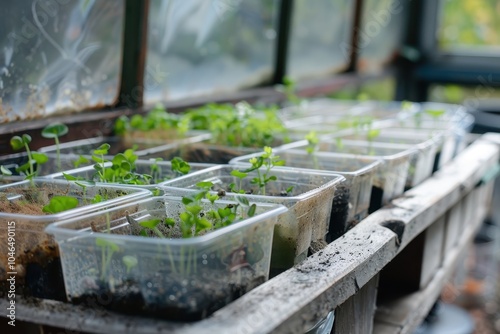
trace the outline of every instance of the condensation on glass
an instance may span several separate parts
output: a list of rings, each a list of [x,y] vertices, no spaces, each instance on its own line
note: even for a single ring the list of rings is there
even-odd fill
[[[387,65],[391,63],[395,57],[403,37],[404,27],[405,5],[408,2],[401,0],[368,0],[363,2],[363,6],[361,20],[361,27],[359,32],[358,59],[357,68],[360,72],[367,73],[374,73],[382,71]]]
[[[288,75],[295,79],[305,79],[311,77],[327,76],[341,71],[347,68],[350,60],[352,28],[355,1],[345,0],[295,0],[293,7],[293,14],[291,26],[287,68]]]
[[[31,119],[57,113],[71,112],[113,103],[117,98],[121,66],[121,58],[124,12],[124,1],[94,0],[33,0],[29,1],[3,1],[0,25],[0,122]]]
[[[170,0],[152,0],[150,4],[148,35],[148,49],[145,73],[145,81],[144,102],[149,105],[160,101],[181,99],[187,97],[234,91],[270,82],[273,74],[277,23],[278,0],[212,0],[202,1]]]
[[[446,51],[463,51],[479,53],[486,52],[494,52],[497,56],[500,49],[500,1],[496,0],[440,0],[440,16],[437,34],[439,49]]]

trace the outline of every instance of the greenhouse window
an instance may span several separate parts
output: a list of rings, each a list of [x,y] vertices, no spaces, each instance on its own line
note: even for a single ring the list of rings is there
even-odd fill
[[[0,23],[0,97],[0,123],[43,117],[57,113],[67,113],[92,108],[97,108],[113,104],[117,98],[120,76],[121,65],[124,6],[123,1],[90,0],[71,1],[63,0],[35,0],[31,1],[10,1],[2,3],[2,19]]]
[[[368,0],[363,2],[362,16],[361,21],[361,28],[359,33],[358,58],[357,67],[360,72],[367,73],[379,72],[392,62],[396,56],[403,37],[406,2],[398,0]]]
[[[148,46],[146,62],[144,98],[146,105],[165,100],[175,100],[195,96],[236,91],[270,82],[273,75],[277,34],[278,1],[242,1],[220,0],[211,1],[151,0],[148,22]]]
[[[288,57],[288,74],[295,79],[305,79],[311,77],[323,77],[346,70],[350,63],[352,30],[355,5],[355,1],[339,0],[320,0],[314,1],[298,0],[293,3],[293,11],[290,35],[290,43]]]
[[[446,0],[440,2],[440,20],[437,33],[439,48],[443,51],[465,53],[491,53],[500,51],[500,22],[498,18],[500,15],[500,3],[496,0]]]

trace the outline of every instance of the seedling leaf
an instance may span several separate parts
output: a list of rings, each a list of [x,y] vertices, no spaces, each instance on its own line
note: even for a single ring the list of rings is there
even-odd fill
[[[243,172],[236,170],[232,170],[230,174],[233,176],[238,178],[241,179],[245,178],[248,174],[248,173]]]
[[[60,137],[68,133],[68,127],[65,125],[61,123],[54,123],[48,125],[43,129],[41,134],[44,138],[48,138],[52,139]]]
[[[256,209],[256,205],[255,203],[251,205],[248,210],[247,213],[249,217],[253,217],[255,215]]]
[[[36,163],[40,165],[45,163],[48,162],[48,156],[45,154],[44,153],[32,152],[32,157],[36,162]]]
[[[156,226],[162,221],[159,219],[150,219],[152,220],[148,220],[139,222],[139,224],[143,227],[152,229],[157,227]]]
[[[54,214],[72,209],[77,207],[78,204],[78,200],[76,198],[68,196],[55,196],[50,199],[50,200],[49,204],[44,206],[42,209],[43,212],[51,214]]]
[[[12,175],[12,172],[8,169],[2,165],[1,167],[0,165],[0,171],[2,175],[8,176]]]
[[[245,206],[249,206],[250,204],[248,198],[247,198],[243,196],[236,196],[236,200],[241,204]]]
[[[122,261],[126,267],[127,269],[127,274],[133,267],[137,266],[138,262],[138,261],[137,257],[128,255],[126,255],[122,257]]]
[[[24,148],[24,143],[22,138],[18,136],[15,136],[11,138],[10,143],[11,146],[14,151],[16,151],[20,150]]]

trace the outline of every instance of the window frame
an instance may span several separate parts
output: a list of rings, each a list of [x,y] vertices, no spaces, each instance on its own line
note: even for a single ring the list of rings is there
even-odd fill
[[[119,82],[118,97],[114,104],[92,108],[76,113],[64,115],[57,115],[39,119],[0,124],[0,151],[2,155],[14,153],[11,148],[9,143],[11,136],[26,133],[31,135],[33,139],[32,145],[33,150],[53,143],[40,136],[41,129],[52,122],[62,122],[68,125],[70,130],[64,141],[69,141],[113,134],[113,120],[122,115],[131,115],[137,113],[145,113],[149,111],[143,104],[144,88],[144,76],[146,64],[148,17],[150,0],[123,0],[125,4],[121,76]],[[227,93],[208,96],[196,96],[174,101],[163,101],[166,107],[172,112],[181,112],[188,108],[201,105],[210,102],[237,102],[243,100],[251,102],[277,103],[284,101],[284,94],[275,89],[275,85],[283,83],[283,78],[287,71],[287,57],[294,0],[281,0],[279,8],[273,80],[264,86]],[[359,75],[356,71],[362,8],[364,0],[355,0],[351,30],[351,45],[349,65],[347,69],[328,78],[312,79],[297,84],[298,95],[309,97],[339,90],[349,85],[395,76],[395,71],[391,68],[375,75]]]

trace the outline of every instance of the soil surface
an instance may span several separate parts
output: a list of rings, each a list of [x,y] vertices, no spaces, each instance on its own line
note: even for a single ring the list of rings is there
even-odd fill
[[[261,276],[256,277],[250,267],[243,267],[233,272],[229,281],[226,273],[208,270],[191,279],[185,276],[178,276],[171,272],[161,271],[147,275],[141,282],[131,281],[126,281],[116,285],[111,290],[107,283],[90,277],[85,277],[82,283],[89,287],[88,292],[80,296],[74,296],[71,300],[78,304],[93,305],[97,304],[107,309],[127,314],[154,317],[177,321],[195,321],[205,318],[211,314],[265,281],[265,277]],[[198,279],[203,276],[203,280]]]
[[[349,206],[350,192],[349,188],[343,185],[336,186],[337,187],[333,201],[332,208],[329,225],[329,231],[327,235],[327,242],[329,243],[341,236],[346,232],[348,225],[347,219],[349,210]]]
[[[368,212],[369,215],[382,207],[383,193],[383,189],[378,187],[374,185],[372,188],[370,200],[370,204]]]

